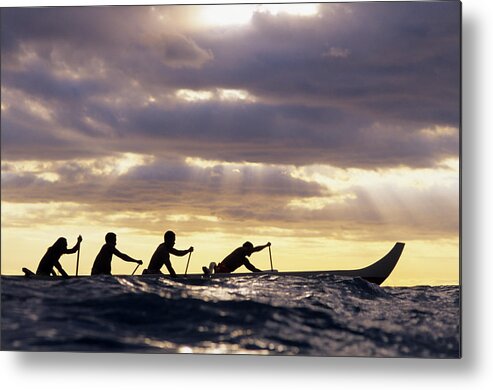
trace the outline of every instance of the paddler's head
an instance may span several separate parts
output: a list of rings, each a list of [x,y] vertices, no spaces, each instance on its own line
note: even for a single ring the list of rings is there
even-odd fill
[[[250,255],[254,252],[253,251],[254,247],[252,243],[248,241],[243,244],[243,249],[244,247],[247,251],[249,256]]]
[[[62,251],[66,249],[67,247],[67,242],[66,238],[62,237],[61,237],[56,240],[57,241],[53,244],[53,248],[58,249],[56,250]]]
[[[169,247],[173,247],[175,243],[176,236],[174,232],[172,231],[167,231],[164,235],[164,240],[165,244]]]
[[[105,235],[105,242],[108,244],[116,245],[116,234],[112,232],[110,232]]]

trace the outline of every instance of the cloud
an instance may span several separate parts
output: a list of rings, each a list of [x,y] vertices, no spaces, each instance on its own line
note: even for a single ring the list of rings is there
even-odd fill
[[[331,47],[328,51],[324,52],[323,55],[324,57],[335,58],[347,58],[350,54],[350,50],[348,49],[335,47]]]
[[[163,220],[183,225],[190,229],[259,229],[267,225],[276,230],[332,236],[346,231],[364,238],[384,233],[393,238],[447,236],[457,231],[457,193],[454,186],[418,189],[410,185],[397,188],[392,180],[379,187],[369,181],[340,189],[340,181],[326,183],[311,176],[295,176],[296,171],[328,166],[338,171],[390,172],[397,168],[405,178],[427,169],[440,170],[447,159],[457,159],[459,152],[460,90],[460,5],[454,2],[388,3],[320,4],[317,13],[305,18],[283,13],[254,12],[249,23],[227,27],[200,23],[199,6],[2,9],[2,201],[11,204],[76,204],[85,216],[110,223],[111,217],[144,230],[161,231]]]
[[[456,171],[445,165],[437,170],[422,169],[415,172],[403,169],[373,173],[362,170],[351,172],[337,168],[296,168],[292,166],[267,166],[256,164],[240,164],[189,159],[149,160],[144,156],[125,155],[104,161],[66,162],[50,163],[44,162],[4,163],[2,167],[2,201],[11,204],[36,204],[45,206],[49,215],[53,215],[50,203],[80,205],[80,219],[83,214],[93,222],[127,224],[142,231],[157,233],[166,221],[179,226],[182,231],[198,232],[203,229],[239,232],[246,227],[253,229],[268,226],[278,229],[281,234],[301,232],[328,237],[353,237],[370,240],[382,235],[391,241],[415,238],[426,239],[453,235],[458,230],[457,196],[458,188]],[[16,217],[11,223],[19,223]]]
[[[427,138],[421,130],[435,126],[458,127],[460,110],[459,85],[459,7],[451,3],[423,4],[321,4],[317,18],[299,18],[286,14],[255,13],[249,25],[232,30],[192,29],[195,7],[123,7],[99,8],[7,9],[2,14],[2,90],[3,102],[10,108],[2,111],[2,145],[6,159],[46,158],[67,158],[69,152],[74,158],[118,152],[174,153],[212,159],[292,164],[327,163],[340,166],[386,167],[390,165],[431,166],[445,157],[458,154],[458,138]],[[236,90],[255,97],[255,101],[225,100],[180,103],[179,91],[215,93],[219,90]],[[27,101],[41,103],[50,110],[50,118],[34,117]],[[374,141],[374,147],[368,147],[369,133]],[[23,102],[25,107],[19,111],[14,108]],[[320,54],[327,53],[335,62]]]
[[[32,113],[32,105],[24,94],[5,94],[11,97],[9,108],[2,114],[4,159],[51,159],[82,158],[92,155],[104,155],[115,152],[129,152],[159,155],[179,154],[212,160],[261,162],[303,165],[321,163],[342,166],[365,166],[370,167],[400,165],[418,166],[432,165],[444,158],[458,153],[458,140],[457,131],[430,138],[418,125],[393,123],[385,125],[376,123],[368,127],[365,115],[345,116],[342,110],[291,105],[270,105],[251,102],[245,105],[215,101],[197,102],[193,104],[174,103],[168,105],[160,101],[149,103],[149,95],[141,96],[140,105],[129,102],[135,99],[135,95],[119,98],[121,102],[116,104],[99,99],[78,104],[67,99],[55,107],[48,120]],[[36,101],[47,101],[39,96]],[[119,106],[129,105],[126,110]]]
[[[213,60],[213,55],[210,51],[199,48],[196,43],[189,38],[182,36],[177,36],[173,37],[167,36],[163,36],[161,42],[158,43],[162,46],[162,49],[164,54],[163,63],[171,67],[176,68],[184,67],[199,68],[205,63]]]
[[[128,207],[142,210],[149,209],[156,210],[163,207],[169,209],[179,203],[181,208],[191,204],[207,209],[213,197],[218,198],[218,203],[227,202],[235,203],[250,197],[268,202],[296,197],[328,195],[327,189],[315,183],[307,182],[290,176],[285,168],[216,164],[209,167],[201,167],[189,164],[182,160],[157,160],[150,162],[144,157],[123,157],[104,160],[92,160],[78,162],[72,161],[53,163],[26,163],[18,169],[20,163],[4,163],[2,167],[2,199],[11,202],[77,202],[120,211]],[[48,180],[46,174],[52,174]]]

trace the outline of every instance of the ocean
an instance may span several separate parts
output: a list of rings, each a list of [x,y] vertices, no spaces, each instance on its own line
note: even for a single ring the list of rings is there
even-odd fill
[[[1,350],[28,351],[74,351],[97,352],[233,354],[320,356],[457,358],[461,356],[460,286],[379,287],[362,279],[325,275],[305,277],[262,275],[222,279],[189,281],[160,278],[112,277],[107,276],[50,281],[1,276]]]

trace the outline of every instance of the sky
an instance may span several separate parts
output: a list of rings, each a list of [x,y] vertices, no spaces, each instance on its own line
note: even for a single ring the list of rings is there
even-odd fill
[[[259,245],[271,242],[274,267],[282,271],[361,268],[380,258],[398,241],[406,243],[402,258],[385,285],[459,284],[460,2],[451,2],[341,3],[273,5],[154,6],[27,8],[1,8],[1,274],[20,274],[23,265],[34,270],[46,250],[60,236],[67,237],[70,248],[82,234],[79,274],[88,274],[108,231],[117,233],[119,250],[147,263],[168,229],[177,232],[176,248],[195,247],[188,272],[199,272],[202,265],[219,260],[247,240]],[[269,253],[265,250],[250,257],[257,268],[270,269]],[[113,273],[131,273],[135,265],[113,258]],[[75,272],[76,255],[65,255],[60,261],[69,274]],[[187,256],[171,259],[178,274],[185,270]]]

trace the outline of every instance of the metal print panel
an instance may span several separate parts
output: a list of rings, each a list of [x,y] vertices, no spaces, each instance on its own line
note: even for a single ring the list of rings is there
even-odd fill
[[[461,3],[441,2],[376,2],[25,8],[1,8],[1,128],[2,154],[1,341],[3,350],[390,357],[457,358],[461,356],[459,227],[460,69]]]

